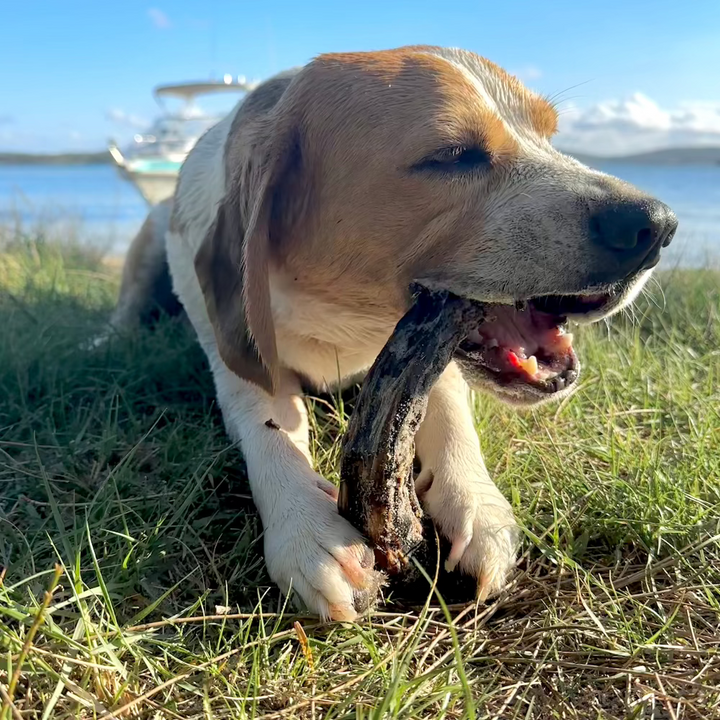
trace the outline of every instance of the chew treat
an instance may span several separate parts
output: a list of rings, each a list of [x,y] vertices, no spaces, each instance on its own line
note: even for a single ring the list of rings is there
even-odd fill
[[[414,489],[413,464],[415,447],[414,436],[425,414],[430,390],[450,361],[471,327],[478,327],[482,322],[485,306],[447,293],[417,288],[413,305],[396,327],[365,379],[343,443],[340,490],[338,504],[341,514],[366,535],[374,549],[378,566],[403,585],[413,584],[420,576],[410,558],[413,554],[430,574],[434,576],[437,548],[436,537],[428,518],[423,523],[423,513]]]

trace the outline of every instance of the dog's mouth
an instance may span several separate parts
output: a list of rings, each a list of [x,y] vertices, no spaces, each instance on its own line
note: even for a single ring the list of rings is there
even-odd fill
[[[570,388],[578,380],[580,367],[573,345],[573,335],[568,330],[569,319],[580,320],[585,316],[595,316],[611,303],[613,298],[610,293],[593,295],[543,296],[509,305],[499,304],[483,304],[485,319],[469,332],[456,351],[456,357],[464,371],[475,379],[489,380],[500,389],[511,391],[519,400],[524,396],[550,396]]]

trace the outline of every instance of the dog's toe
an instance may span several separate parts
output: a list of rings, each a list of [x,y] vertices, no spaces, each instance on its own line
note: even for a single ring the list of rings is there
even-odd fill
[[[441,476],[437,477],[423,498],[423,504],[441,534],[450,541],[451,547],[445,562],[445,570],[456,571],[477,578],[478,597],[483,600],[500,592],[515,565],[518,540],[518,529],[510,506],[494,485]]]
[[[365,545],[359,532],[337,513],[336,502],[317,484],[294,498],[292,508],[286,508],[282,514],[278,512],[265,529],[265,554],[270,576],[286,594],[293,589],[308,608],[325,619],[351,621],[374,606],[384,579],[382,574],[374,570],[373,552]]]

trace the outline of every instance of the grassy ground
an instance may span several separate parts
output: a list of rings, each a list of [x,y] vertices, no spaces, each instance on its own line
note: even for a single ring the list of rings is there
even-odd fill
[[[419,597],[417,608],[385,608],[356,625],[319,625],[315,619],[291,614],[264,572],[257,520],[239,454],[227,445],[202,356],[182,326],[170,321],[92,354],[79,346],[105,319],[117,288],[117,274],[84,250],[59,251],[51,242],[6,240],[0,256],[0,568],[0,689],[7,718],[285,718],[720,718],[720,274],[709,270],[666,274],[629,315],[579,334],[585,369],[580,391],[568,402],[521,415],[484,398],[477,399],[477,424],[491,472],[513,504],[527,534],[517,574],[506,593],[492,604],[444,609]],[[315,401],[314,445],[318,467],[330,478],[337,479],[338,434],[345,422],[343,407],[326,399]]]

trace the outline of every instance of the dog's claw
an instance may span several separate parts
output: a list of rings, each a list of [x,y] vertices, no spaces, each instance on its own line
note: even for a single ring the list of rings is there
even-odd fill
[[[359,613],[352,607],[339,604],[331,604],[329,606],[330,616],[333,621],[350,622],[355,621]]]
[[[445,567],[446,571],[451,572],[455,569],[472,540],[472,534],[467,534],[455,539],[452,544],[447,560],[445,562]]]
[[[364,547],[362,560],[358,560],[353,553],[345,550],[338,550],[333,553],[335,558],[341,566],[344,573],[355,589],[360,591],[371,589],[376,592],[381,583],[382,574],[372,570],[374,562],[372,551]]]
[[[484,568],[478,581],[477,592],[477,599],[480,603],[484,603],[488,598],[490,594],[492,586],[492,579],[486,569]]]

